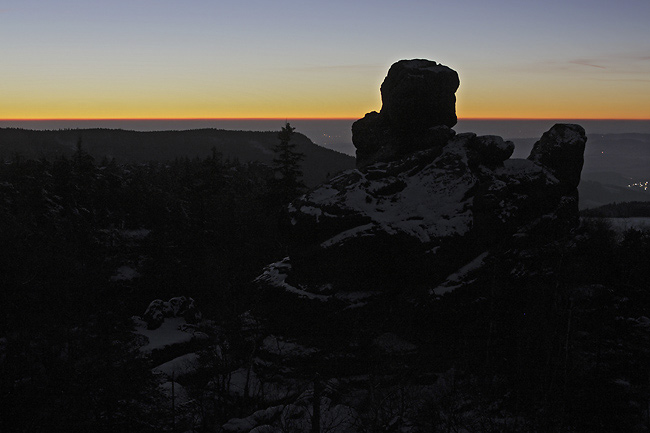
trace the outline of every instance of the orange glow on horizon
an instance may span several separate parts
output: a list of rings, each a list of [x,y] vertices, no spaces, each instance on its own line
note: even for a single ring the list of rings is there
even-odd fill
[[[164,116],[91,116],[86,117],[80,116],[22,116],[0,117],[0,121],[55,121],[71,121],[78,120],[82,121],[89,120],[282,120],[286,119],[291,120],[339,120],[358,119],[362,117],[365,113],[358,116],[354,115],[329,116],[325,115],[321,116],[315,115],[301,115],[293,116],[288,114],[268,116],[261,115],[241,116]]]
[[[363,117],[363,115],[356,117],[349,117],[347,116],[335,117],[302,116],[298,117],[287,116],[275,117],[87,117],[32,117],[0,118],[1,122],[20,121],[124,121],[177,121],[181,120],[212,121],[244,121],[248,120],[252,121],[259,120],[290,121],[297,120],[349,120],[354,121]],[[528,116],[522,117],[496,117],[487,116],[483,117],[458,117],[458,120],[485,121],[546,120],[573,120],[578,121],[583,120],[592,121],[596,120],[643,121],[650,121],[650,118],[620,117],[571,117],[549,116],[532,117]]]
[[[524,121],[529,120],[559,120],[590,121],[602,120],[605,121],[609,120],[616,121],[650,121],[650,118],[640,118],[622,117],[618,118],[614,117],[561,117],[555,116],[553,117],[545,116],[539,117],[461,117],[457,118],[460,120],[474,120],[497,121],[506,120],[511,121],[520,120]]]

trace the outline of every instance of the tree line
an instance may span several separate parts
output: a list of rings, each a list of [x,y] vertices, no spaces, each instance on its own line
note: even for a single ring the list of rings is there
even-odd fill
[[[224,321],[237,316],[252,297],[249,284],[262,267],[284,253],[280,221],[288,201],[302,191],[299,153],[289,147],[293,129],[287,124],[280,135],[279,145],[289,149],[289,160],[281,152],[273,166],[227,159],[215,150],[206,158],[179,158],[165,163],[119,164],[108,158],[97,161],[85,151],[81,136],[73,156],[53,159],[24,159],[18,155],[0,164],[0,358],[0,431],[52,430],[93,431],[156,431],[162,427],[156,423],[156,391],[147,361],[139,357],[129,317],[142,314],[151,299],[185,295],[196,299],[201,309]],[[126,266],[134,271],[130,278],[121,278],[117,270]]]

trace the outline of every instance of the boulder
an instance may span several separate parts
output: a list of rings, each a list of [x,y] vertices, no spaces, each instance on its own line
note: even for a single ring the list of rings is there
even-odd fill
[[[174,315],[173,309],[169,302],[167,302],[157,299],[150,303],[145,312],[142,318],[147,322],[148,329],[156,329],[161,326],[165,318],[170,317]]]
[[[504,141],[502,137],[491,135],[474,137],[468,144],[470,164],[480,165],[481,164],[492,167],[500,165],[511,156],[514,150],[514,143],[510,141]]]
[[[147,308],[142,318],[147,324],[148,329],[156,329],[161,326],[165,318],[176,317],[183,317],[188,324],[193,324],[198,323],[201,319],[201,312],[196,308],[194,299],[183,297],[173,297],[168,301],[164,301],[157,299],[151,302]]]
[[[448,67],[429,60],[416,59],[414,60],[401,60],[391,66],[386,77],[381,86],[382,105],[381,114],[386,116],[392,128],[401,130],[424,129],[440,125],[444,125],[451,128],[458,122],[455,111],[455,93],[460,84],[458,75],[455,71]]]
[[[539,163],[550,169],[559,180],[570,190],[577,188],[580,181],[580,175],[584,162],[584,153],[586,141],[585,130],[580,125],[572,124],[556,124],[548,131],[543,134],[540,140],[536,142],[528,158],[528,159]]]

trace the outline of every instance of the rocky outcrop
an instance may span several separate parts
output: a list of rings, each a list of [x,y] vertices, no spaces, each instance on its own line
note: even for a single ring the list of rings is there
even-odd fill
[[[392,67],[382,87],[384,103],[381,113],[369,113],[353,126],[359,169],[345,172],[294,201],[289,208],[289,257],[269,266],[257,280],[258,284],[303,300],[340,303],[345,308],[364,304],[375,295],[427,288],[432,296],[447,293],[462,275],[467,275],[494,251],[520,247],[521,239],[535,238],[548,242],[566,237],[579,221],[577,186],[580,178],[586,138],[584,129],[577,125],[557,124],[544,134],[526,159],[510,159],[514,149],[513,143],[492,135],[481,136],[471,133],[456,134],[450,127],[456,121],[452,101],[458,82],[454,71],[433,62],[414,60],[399,62]],[[427,105],[417,98],[445,100]]]
[[[403,130],[416,129],[424,129],[440,125],[444,125],[451,128],[458,122],[455,111],[455,93],[460,84],[458,74],[448,67],[429,60],[415,59],[417,60],[402,60],[392,65],[380,89],[383,103],[381,115],[386,117],[392,128]]]
[[[381,92],[383,104],[380,113],[372,112],[356,122],[352,128],[354,145],[357,149],[357,166],[361,168],[378,161],[386,162],[397,159],[411,152],[441,146],[454,134],[450,129],[457,121],[455,110],[455,93],[460,83],[457,73],[448,67],[429,60],[401,60],[392,66],[381,86]]]
[[[374,164],[363,170],[349,171],[312,191],[293,203],[290,212],[294,242],[290,249],[292,276],[303,287],[334,287],[345,290],[389,290],[403,285],[433,283],[440,280],[481,253],[519,231],[544,230],[552,237],[563,236],[578,220],[576,183],[581,169],[578,156],[586,141],[583,129],[576,125],[555,125],[534,148],[529,159],[509,160],[515,145],[496,136],[456,135],[442,147],[420,151],[395,162]]]
[[[541,321],[516,336],[518,342],[544,334],[529,331],[566,309],[555,306],[542,315],[544,305],[563,302],[558,294],[548,295],[547,287],[559,287],[558,269],[547,265],[563,255],[579,216],[577,194],[586,135],[579,125],[557,124],[544,134],[527,159],[511,159],[515,144],[493,135],[457,134],[450,128],[455,122],[454,108],[444,104],[435,109],[415,109],[417,98],[431,99],[435,92],[427,93],[427,73],[451,74],[446,67],[418,60],[396,63],[382,86],[383,106],[381,113],[371,112],[353,125],[354,142],[357,148],[357,169],[347,171],[295,200],[288,208],[289,245],[287,257],[266,267],[255,281],[261,289],[258,303],[252,311],[276,335],[314,349],[312,357],[300,357],[302,377],[313,377],[313,371],[324,377],[343,377],[352,389],[360,376],[391,383],[398,376],[400,390],[404,387],[403,371],[414,371],[414,384],[439,382],[430,372],[449,371],[455,382],[454,370],[466,352],[468,372],[485,363],[482,354],[492,354],[496,347],[505,347],[495,364],[514,358],[508,348],[515,337],[504,338],[485,349],[504,316],[515,325],[503,326],[503,330],[518,329],[535,316]],[[432,78],[430,86],[444,87],[447,96],[457,88]],[[267,346],[280,349],[279,338],[267,338]],[[529,276],[539,276],[528,287],[520,284]],[[550,301],[538,301],[537,289]],[[282,368],[292,363],[279,357]],[[263,361],[268,365],[278,362],[269,357]],[[376,387],[366,401],[374,400]],[[223,427],[234,432],[237,425]],[[375,386],[363,383],[363,390]]]
[[[566,187],[568,193],[577,188],[580,181],[580,174],[584,163],[585,137],[585,131],[581,126],[573,124],[558,124],[544,134],[538,142],[536,142],[528,159],[536,162],[552,170],[555,175]]]
[[[201,314],[196,306],[193,298],[188,298],[183,296],[171,298],[168,302],[157,299],[151,302],[145,312],[142,318],[147,324],[148,329],[156,329],[161,326],[165,318],[176,317],[183,317],[188,324],[195,324],[201,320]]]

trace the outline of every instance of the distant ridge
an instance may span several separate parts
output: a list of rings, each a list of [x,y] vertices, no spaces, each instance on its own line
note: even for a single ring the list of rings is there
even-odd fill
[[[278,142],[277,131],[239,131],[205,128],[206,129],[143,132],[129,130],[100,128],[86,129],[35,130],[12,128],[0,128],[0,158],[8,160],[18,155],[24,158],[43,158],[52,159],[64,156],[69,156],[74,152],[77,142],[81,138],[83,148],[97,160],[104,157],[115,158],[118,163],[138,163],[171,161],[177,158],[188,158],[205,157],[211,154],[213,148],[222,153],[224,158],[248,162],[255,161],[270,164],[273,158],[273,148]],[[315,186],[340,171],[354,167],[354,158],[345,154],[316,145],[303,134],[296,133],[293,138],[298,146],[298,150],[306,155],[303,165],[305,183],[309,186]]]

